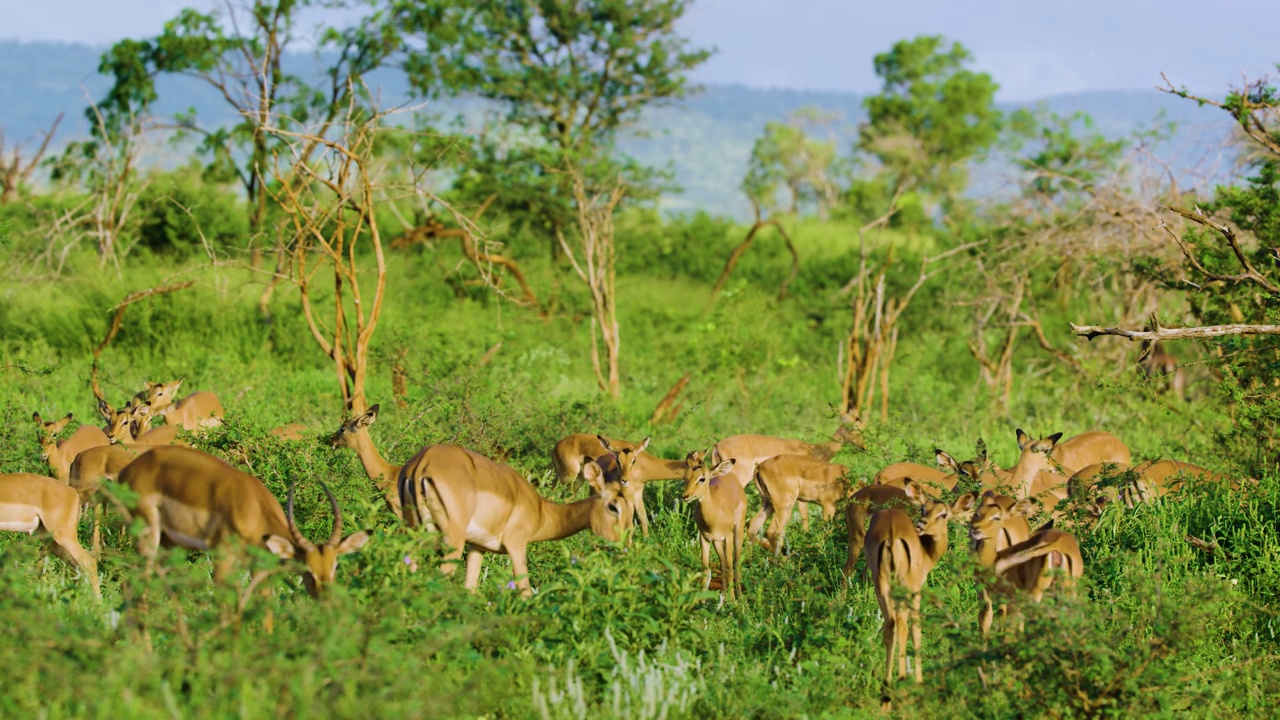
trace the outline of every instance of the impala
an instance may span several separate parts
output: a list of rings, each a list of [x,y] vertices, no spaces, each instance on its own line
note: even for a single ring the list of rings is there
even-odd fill
[[[747,500],[743,487],[729,474],[737,461],[732,458],[719,462],[687,462],[683,497],[686,503],[698,502],[693,515],[699,531],[701,546],[701,560],[704,572],[704,589],[709,589],[711,580],[710,555],[713,545],[720,561],[722,591],[732,600],[740,597],[742,592],[740,566],[746,520]]]
[[[532,595],[527,563],[527,543],[565,538],[588,528],[606,540],[615,541],[630,527],[632,511],[624,494],[624,481],[607,481],[598,464],[590,463],[583,471],[596,493],[586,499],[561,505],[544,499],[528,481],[512,468],[455,445],[428,445],[405,464],[399,476],[399,489],[406,522],[412,527],[422,527],[432,520],[441,530],[447,549],[441,571],[451,576],[465,551],[467,555],[465,587],[474,592],[478,586],[483,552],[509,554],[515,582],[525,596]]]
[[[80,425],[72,435],[63,441],[57,441],[55,436],[74,418],[71,413],[56,421],[45,423],[37,411],[32,417],[39,427],[39,439],[42,451],[42,457],[49,465],[56,478],[65,482],[69,478],[70,467],[75,457],[83,451],[92,447],[108,445],[111,441],[100,428],[90,425]]]
[[[338,557],[358,550],[369,540],[369,534],[363,530],[342,538],[342,516],[336,500],[325,484],[320,483],[330,502],[334,518],[331,536],[319,547],[307,539],[296,526],[293,515],[293,488],[291,484],[286,511],[262,482],[214,456],[189,448],[165,446],[154,448],[129,464],[120,474],[119,481],[136,493],[135,512],[146,520],[147,528],[138,540],[139,553],[152,560],[163,538],[172,544],[190,549],[209,550],[234,537],[245,544],[265,548],[283,560],[299,562],[306,591],[315,598],[335,579]],[[233,567],[234,555],[226,552],[215,563],[215,582],[224,579]]]
[[[601,435],[573,434],[558,441],[552,451],[552,459],[558,482],[562,484],[582,479],[582,470],[587,464],[605,454],[611,452],[617,456],[626,470],[625,475],[628,482],[626,492],[643,534],[648,536],[648,517],[644,502],[643,490],[646,483],[655,481],[681,479],[684,473],[686,462],[659,458],[645,451],[651,439],[647,437],[639,443],[613,439]]]
[[[205,428],[221,425],[224,413],[222,405],[216,394],[208,391],[199,391],[177,400],[173,400],[184,380],[181,378],[170,383],[157,384],[148,383],[147,398],[158,398],[163,404],[158,405],[152,402],[152,411],[165,418],[167,424],[181,427],[189,431],[198,431]]]
[[[1048,573],[1053,570],[1063,570],[1063,585],[1071,586],[1083,573],[1084,565],[1077,540],[1069,533],[1055,529],[1050,524],[1035,531],[1028,539],[1000,551],[994,565],[995,572],[1029,594],[1032,601],[1038,603],[1047,589],[1052,585],[1055,577]]]
[[[906,678],[907,632],[911,628],[915,655],[915,681],[922,684],[920,608],[920,593],[929,573],[948,548],[948,523],[952,516],[966,513],[971,507],[973,495],[961,496],[953,505],[931,499],[915,481],[907,480],[903,489],[908,499],[919,508],[920,519],[914,523],[906,511],[894,508],[880,510],[873,515],[865,540],[864,555],[884,621],[882,636],[886,654],[886,686],[893,680],[893,663],[896,652],[898,663],[898,678]],[[909,602],[894,596],[895,589],[905,589],[910,595]]]
[[[756,539],[765,523],[769,522],[764,545],[779,556],[793,508],[798,502],[811,502],[821,504],[823,520],[829,521],[834,517],[837,503],[849,495],[849,483],[845,478],[848,472],[846,467],[808,456],[798,455],[780,455],[766,460],[758,465],[755,471],[754,481],[761,500],[761,507],[748,526],[747,535]]]
[[[290,442],[303,441],[315,436],[307,425],[300,423],[289,423],[269,430],[269,434],[283,441]],[[391,483],[394,485],[394,476]]]
[[[1030,537],[1031,531],[1027,519],[1034,512],[1034,506],[1029,499],[1015,500],[1011,497],[988,490],[979,499],[969,526],[970,549],[980,565],[990,570],[994,568],[999,552]],[[999,575],[994,582],[979,582],[982,605],[979,614],[979,626],[983,635],[988,634],[994,615],[992,593],[1007,599],[1012,593],[1012,588],[1021,586],[1017,578],[1011,580]],[[1020,566],[1016,566],[1005,574],[1018,574]],[[1007,613],[1007,603],[1002,603],[1000,609],[1002,615]]]
[[[1020,454],[1018,462],[1010,471],[1009,484],[1017,490],[1020,499],[1035,495],[1034,488],[1044,491],[1066,484],[1071,473],[1092,464],[1109,462],[1128,465],[1131,457],[1128,448],[1115,436],[1102,431],[1088,431],[1059,444],[1062,433],[1057,433],[1034,440],[1019,428],[1016,433]]]
[[[873,484],[865,486],[852,493],[846,508],[846,521],[848,542],[846,563],[842,571],[847,580],[851,576],[858,559],[862,557],[868,519],[877,511],[887,508],[909,509],[912,505],[901,485]],[[903,486],[908,480],[901,480]]]
[[[1108,463],[1091,465],[1073,474],[1068,484],[1068,494],[1072,497],[1084,497],[1091,514],[1098,515],[1107,504],[1120,501],[1131,510],[1136,504],[1160,497],[1179,488],[1185,479],[1194,477],[1217,482],[1227,482],[1238,489],[1238,484],[1226,476],[1189,463],[1168,459],[1142,462],[1131,468]]]
[[[88,577],[95,596],[101,597],[100,584],[96,562],[79,543],[77,535],[80,512],[80,503],[76,492],[58,480],[32,474],[19,473],[0,475],[0,530],[32,534],[40,528],[47,532],[54,545],[54,552],[82,570]]]
[[[168,424],[155,428],[151,428],[152,407],[144,402],[113,413],[112,419],[108,421],[109,435],[112,442],[131,444],[162,445],[170,444],[179,445],[188,445],[178,439],[178,433],[182,430],[181,426]],[[110,411],[109,405],[104,411]]]
[[[81,505],[93,505],[92,522],[91,549],[95,557],[99,554],[101,547],[101,519],[103,503],[94,499],[102,480],[117,480],[120,472],[144,452],[158,446],[111,444],[110,445],[93,447],[81,452],[72,463],[68,476],[68,484],[79,495]]]
[[[376,421],[380,406],[375,404],[366,412],[343,423],[328,441],[330,446],[350,448],[356,452],[367,475],[384,498],[388,508],[397,518],[404,519],[398,487],[398,479],[402,466],[392,464],[385,460],[374,444],[368,430],[369,426]]]

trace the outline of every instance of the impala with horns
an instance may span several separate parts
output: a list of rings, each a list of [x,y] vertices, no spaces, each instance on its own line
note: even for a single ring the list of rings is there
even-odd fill
[[[701,560],[704,572],[704,589],[709,589],[711,581],[710,554],[713,546],[719,558],[721,571],[721,588],[730,600],[741,597],[742,591],[740,568],[746,522],[747,500],[744,490],[730,474],[735,462],[733,458],[713,463],[691,455],[686,464],[684,499],[686,503],[698,502],[694,514],[695,523],[698,528],[701,542]]]
[[[433,521],[439,529],[448,548],[440,571],[452,575],[464,552],[467,556],[465,587],[473,592],[478,588],[483,553],[508,554],[516,584],[527,597],[532,594],[527,562],[527,545],[532,542],[562,539],[589,528],[603,539],[616,542],[631,525],[632,509],[625,495],[625,479],[608,477],[598,463],[590,463],[582,470],[596,493],[587,499],[563,504],[548,501],[515,469],[453,444],[428,445],[404,465],[399,476],[399,489],[406,522],[412,527],[422,527]]]
[[[0,530],[34,534],[38,529],[46,532],[53,544],[53,552],[79,568],[88,577],[95,596],[101,597],[97,563],[79,543],[78,528],[81,506],[77,493],[65,484],[54,479],[32,474],[17,473],[0,475]]]
[[[356,452],[364,470],[377,489],[383,496],[389,510],[398,518],[404,519],[398,485],[398,479],[402,466],[389,463],[377,449],[369,433],[369,428],[377,419],[380,406],[376,403],[364,413],[345,421],[328,440],[330,446],[348,448]]]
[[[265,548],[283,560],[299,562],[307,592],[315,597],[334,580],[339,556],[357,551],[370,539],[364,530],[342,537],[342,512],[327,485],[320,483],[330,502],[334,518],[331,536],[319,547],[302,535],[293,518],[293,484],[289,491],[287,512],[262,482],[214,456],[189,448],[167,446],[154,448],[129,464],[120,474],[119,481],[137,494],[133,511],[145,519],[148,529],[138,538],[138,550],[144,557],[153,558],[163,538],[176,546],[207,551],[234,537],[246,544]],[[233,558],[225,553],[215,565],[215,580],[222,580],[232,568]]]
[[[648,535],[648,517],[644,502],[644,486],[649,482],[682,479],[686,465],[685,461],[662,459],[645,451],[651,441],[648,437],[638,443],[614,439],[602,435],[572,434],[558,441],[552,451],[552,460],[558,482],[562,484],[582,479],[582,470],[587,464],[605,454],[611,452],[617,456],[624,469],[624,476],[628,482],[626,493],[643,535]]]
[[[74,418],[71,413],[53,422],[44,422],[37,411],[32,418],[38,426],[39,440],[42,452],[42,458],[47,462],[55,477],[65,482],[69,478],[70,468],[77,455],[88,448],[110,445],[110,440],[101,428],[90,425],[80,425],[72,435],[65,440],[59,441],[55,437]]]
[[[915,653],[915,682],[922,683],[920,593],[929,574],[948,547],[948,521],[967,514],[972,506],[972,495],[961,496],[953,505],[930,498],[916,482],[907,479],[904,489],[907,498],[919,508],[919,519],[913,523],[908,513],[896,508],[880,510],[872,516],[864,547],[865,559],[884,621],[882,635],[886,656],[885,684],[892,682],[895,654],[898,661],[898,679],[907,677],[906,655],[908,631],[910,627]],[[908,598],[897,597],[894,590],[906,590]]]

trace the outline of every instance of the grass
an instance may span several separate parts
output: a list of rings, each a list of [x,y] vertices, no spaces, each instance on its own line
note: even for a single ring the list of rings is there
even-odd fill
[[[788,530],[792,552],[780,565],[749,544],[743,566],[747,597],[733,604],[702,591],[695,527],[674,483],[651,485],[652,536],[614,547],[586,534],[530,547],[534,599],[509,591],[506,558],[488,557],[479,594],[465,594],[459,580],[407,569],[405,556],[432,557],[436,544],[390,519],[352,453],[318,443],[343,420],[333,372],[304,328],[290,288],[278,292],[270,325],[257,316],[257,279],[240,270],[197,271],[178,261],[131,262],[121,275],[78,270],[58,282],[0,282],[0,468],[43,473],[30,412],[94,419],[86,376],[112,306],[128,292],[189,274],[201,278],[194,288],[130,307],[122,331],[101,358],[104,388],[121,400],[149,380],[186,376],[184,389],[217,391],[228,411],[228,424],[201,442],[264,480],[280,498],[293,478],[300,480],[299,519],[311,536],[327,535],[330,519],[316,479],[335,487],[349,528],[371,527],[375,537],[360,554],[344,558],[333,594],[313,602],[287,572],[273,581],[271,599],[251,597],[241,610],[234,590],[213,586],[204,554],[173,552],[157,577],[146,573],[117,520],[102,564],[104,600],[98,604],[72,570],[21,535],[0,535],[0,653],[9,658],[0,714],[54,717],[498,717],[759,718],[880,716],[882,658],[877,604],[869,585],[843,580],[844,519]],[[840,224],[795,228],[804,263],[793,301],[772,299],[787,262],[781,243],[763,237],[710,310],[710,286],[741,229],[706,221],[706,246],[677,245],[623,271],[619,284],[625,396],[615,404],[597,395],[590,370],[586,294],[542,259],[521,258],[535,284],[561,311],[549,320],[466,288],[459,298],[438,276],[457,262],[453,248],[423,248],[393,256],[385,316],[376,336],[369,398],[383,407],[372,434],[388,460],[402,462],[427,443],[456,442],[509,463],[540,484],[550,479],[549,447],[565,433],[592,430],[635,439],[652,433],[656,452],[672,458],[738,431],[822,439],[835,428],[828,404],[839,397],[835,352],[849,312],[832,294],[856,264],[854,236]],[[1270,710],[1277,686],[1275,598],[1280,589],[1276,478],[1267,475],[1247,497],[1204,486],[1127,513],[1113,506],[1094,527],[1076,527],[1088,570],[1079,591],[1024,610],[1025,633],[1001,630],[984,645],[976,631],[977,593],[961,527],[926,587],[923,686],[893,687],[894,715],[921,717],[1257,716]],[[1037,435],[1104,427],[1124,438],[1137,458],[1172,457],[1229,472],[1235,466],[1213,440],[1231,421],[1207,391],[1185,406],[1172,403],[1086,346],[1078,347],[1083,372],[1054,364],[1029,341],[1018,346],[1014,392],[1003,410],[989,396],[964,345],[970,322],[951,292],[973,271],[961,264],[923,292],[904,318],[887,422],[871,422],[866,452],[838,455],[858,479],[897,459],[929,462],[935,446],[968,458],[981,436],[1004,467],[1016,460],[1015,426]],[[648,413],[685,372],[692,377],[674,425],[648,427]],[[1046,328],[1087,315],[1095,300],[1066,292],[1058,305],[1044,301]],[[265,431],[285,422],[306,422],[317,442],[275,442]],[[400,356],[409,377],[408,397],[392,402],[390,366]],[[1195,549],[1186,535],[1217,544],[1218,552]],[[902,263],[898,279],[914,277],[914,261]],[[565,501],[566,490],[543,485],[544,493]],[[490,364],[477,361],[500,342]]]

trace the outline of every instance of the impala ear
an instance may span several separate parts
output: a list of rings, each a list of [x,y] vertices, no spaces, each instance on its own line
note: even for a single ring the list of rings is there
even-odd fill
[[[114,411],[104,398],[97,398],[97,407],[98,411],[105,421],[109,422],[113,419]]]
[[[1044,439],[1049,441],[1051,447],[1055,445],[1059,442],[1062,437],[1063,433],[1062,432],[1058,432],[1051,435]]]
[[[903,484],[903,489],[908,499],[913,503],[918,504],[922,504],[929,498],[920,485],[913,479],[907,478]]]
[[[634,453],[638,454],[644,451],[649,445],[652,437],[645,437],[643,441],[635,448]]]
[[[32,417],[35,422],[43,425],[43,422],[41,416],[38,411],[33,413]]]
[[[976,493],[970,492],[964,494],[957,498],[952,507],[953,512],[957,514],[971,513],[977,501]]]
[[[961,473],[959,465],[955,459],[947,453],[939,449],[935,449],[935,458],[937,465],[941,468],[957,474]]]
[[[721,462],[714,467],[711,472],[711,476],[718,476],[723,475],[731,471],[736,462],[735,457]]]
[[[987,446],[983,438],[979,437],[976,443],[977,461],[980,463],[985,464],[988,456]]]
[[[367,427],[375,421],[378,415],[379,405],[375,404],[365,413],[358,418],[356,422],[356,427]]]
[[[600,434],[597,434],[596,437],[598,441],[601,445],[607,452],[616,453],[616,451],[608,438]]]
[[[604,486],[604,475],[603,470],[595,461],[585,463],[581,471],[583,476],[597,494],[603,492]]]
[[[1025,451],[1026,447],[1032,442],[1032,438],[1021,429],[1019,427],[1016,432],[1017,443],[1020,451]]]
[[[277,535],[268,535],[263,538],[267,549],[279,558],[283,560],[290,560],[296,558],[296,549],[291,540]]]
[[[1016,502],[1012,507],[1010,512],[1025,517],[1029,517],[1034,513],[1035,507],[1033,501],[1027,497]]]
[[[370,535],[368,531],[359,531],[348,536],[337,546],[336,551],[338,556],[349,554],[357,551],[363,547],[370,539]]]

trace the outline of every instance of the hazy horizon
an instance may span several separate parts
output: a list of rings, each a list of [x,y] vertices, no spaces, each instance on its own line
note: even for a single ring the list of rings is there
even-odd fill
[[[1020,102],[1057,95],[1095,91],[1150,89],[1162,83],[1162,71],[1177,85],[1218,96],[1242,78],[1275,73],[1280,51],[1272,51],[1271,30],[1280,24],[1280,4],[1256,0],[1223,0],[1207,15],[1206,5],[1182,0],[1118,3],[1101,0],[1078,0],[1068,8],[1009,0],[986,0],[982,14],[947,0],[907,0],[891,6],[864,7],[842,0],[696,0],[682,21],[681,32],[697,46],[716,46],[717,53],[692,75],[695,83],[865,94],[878,90],[872,59],[898,40],[922,34],[942,34],[965,45],[974,56],[974,68],[990,73],[1001,86],[999,101]],[[8,27],[0,32],[0,39],[84,44],[106,47],[122,38],[152,36],[183,7],[226,8],[219,0],[116,0],[110,4],[86,0],[54,0],[7,9]],[[313,10],[302,27],[314,26],[323,17]]]

